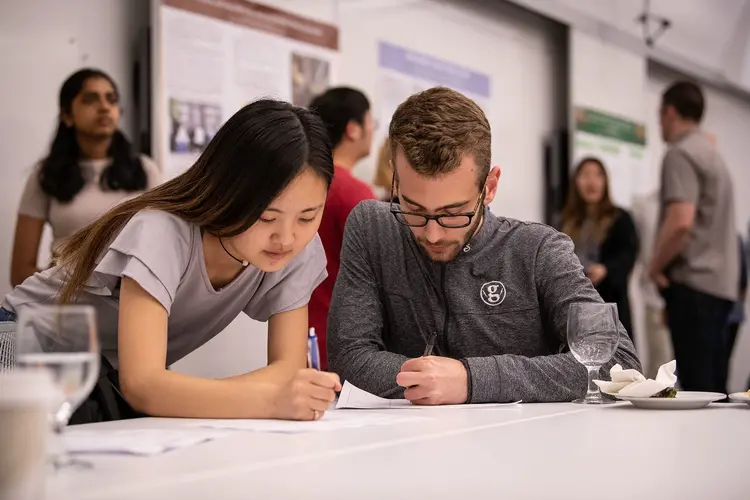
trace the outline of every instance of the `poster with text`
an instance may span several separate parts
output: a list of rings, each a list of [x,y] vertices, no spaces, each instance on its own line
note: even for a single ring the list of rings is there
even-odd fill
[[[612,201],[617,205],[626,208],[630,208],[635,191],[635,185],[643,169],[647,167],[645,131],[645,125],[589,108],[577,107],[575,111],[575,124],[573,166],[570,171],[572,176],[574,166],[582,159],[589,156],[597,157],[603,162],[608,174]]]
[[[159,132],[157,158],[162,164],[167,178],[177,175],[193,164],[223,123],[244,105],[263,97],[273,97],[306,107],[312,98],[335,82],[338,52],[338,30],[335,26],[306,18],[281,10],[246,0],[162,0],[159,10],[158,45],[160,66],[157,79],[161,127],[153,127]]]
[[[372,150],[377,152],[386,137],[391,118],[397,107],[411,95],[435,86],[445,86],[460,92],[475,101],[484,111],[490,121],[489,111],[490,107],[490,77],[477,71],[426,54],[401,47],[381,40],[378,47],[379,91],[379,124]],[[373,172],[371,171],[360,175],[370,181]],[[371,163],[374,165],[377,159],[373,158]]]

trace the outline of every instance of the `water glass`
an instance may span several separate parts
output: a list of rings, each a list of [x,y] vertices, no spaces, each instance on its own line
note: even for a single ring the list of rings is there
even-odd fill
[[[602,398],[601,392],[593,380],[597,379],[601,366],[607,363],[615,353],[619,343],[619,321],[616,304],[606,303],[575,303],[570,306],[568,315],[567,332],[567,341],[573,355],[578,362],[585,366],[588,372],[588,391],[584,398],[575,400],[574,403],[591,404],[608,404],[613,402]]]
[[[95,311],[92,306],[74,305],[63,305],[59,306],[37,306],[20,313],[16,335],[16,365],[22,368],[44,370],[49,371],[58,394],[50,415],[52,426],[62,451],[53,457],[53,464],[58,468],[72,465],[87,466],[87,462],[75,459],[68,454],[64,448],[62,434],[75,410],[84,402],[93,389],[99,374],[100,363]]]

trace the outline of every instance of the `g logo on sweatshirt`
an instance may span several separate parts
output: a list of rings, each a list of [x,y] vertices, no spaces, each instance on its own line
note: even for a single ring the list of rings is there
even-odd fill
[[[480,297],[485,304],[492,307],[500,305],[506,299],[506,290],[502,282],[496,281],[491,281],[483,284],[480,290]]]

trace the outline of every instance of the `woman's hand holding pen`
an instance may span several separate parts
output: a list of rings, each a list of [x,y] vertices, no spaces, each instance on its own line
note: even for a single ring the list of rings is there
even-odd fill
[[[323,372],[310,368],[297,371],[292,379],[280,387],[275,399],[274,418],[293,420],[318,420],[329,407],[331,402],[335,400],[336,392],[341,390],[341,384],[338,376],[334,373]]]

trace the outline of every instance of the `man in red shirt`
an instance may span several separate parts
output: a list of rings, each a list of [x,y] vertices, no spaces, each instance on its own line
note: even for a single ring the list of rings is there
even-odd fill
[[[362,200],[375,199],[372,189],[365,183],[354,177],[351,172],[357,162],[370,154],[373,131],[373,122],[367,97],[361,91],[343,86],[329,89],[311,101],[310,108],[318,113],[327,127],[333,148],[333,156],[335,171],[318,232],[326,252],[328,276],[313,293],[309,305],[309,325],[314,327],[319,337],[321,368],[327,370],[326,343],[326,332],[328,311],[333,289],[340,265],[340,255],[345,223],[350,211]]]

